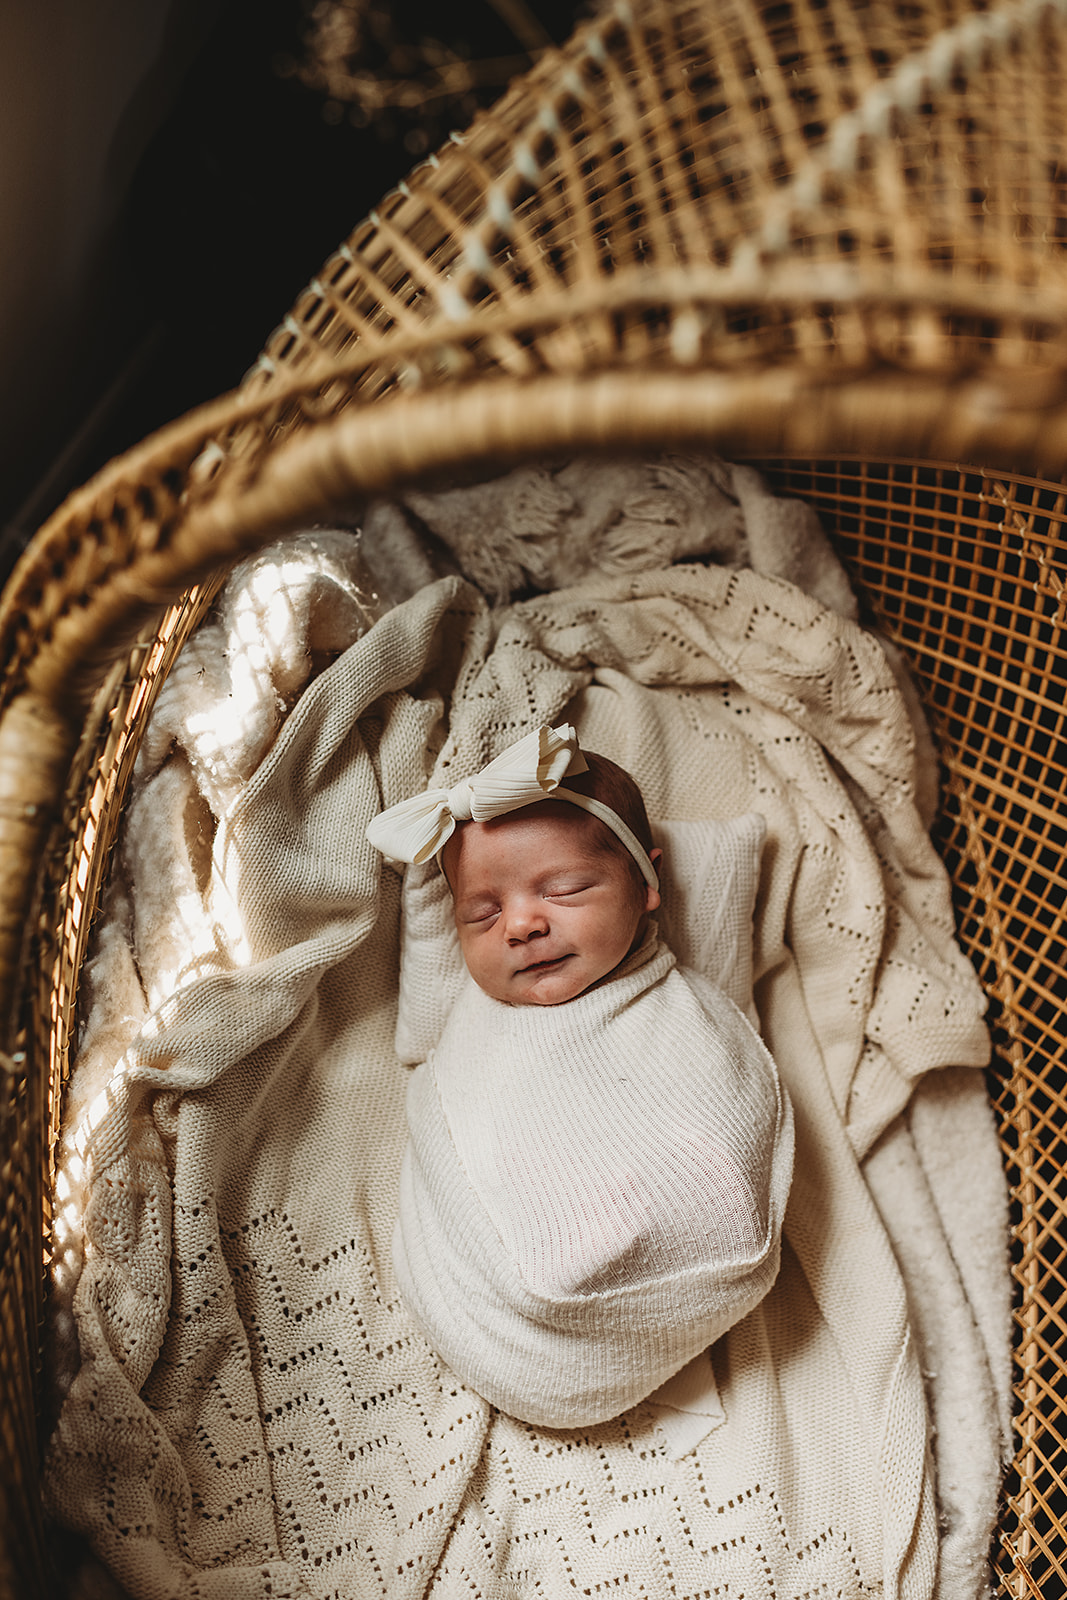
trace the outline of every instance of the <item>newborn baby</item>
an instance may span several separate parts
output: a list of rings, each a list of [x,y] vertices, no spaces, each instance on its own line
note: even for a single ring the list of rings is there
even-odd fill
[[[792,1117],[773,1062],[752,1026],[725,995],[699,974],[679,968],[651,920],[660,899],[651,832],[640,792],[630,776],[605,758],[579,752],[573,729],[566,726],[527,736],[467,784],[413,798],[374,820],[367,836],[391,857],[424,861],[437,852],[452,893],[458,942],[471,979],[453,1007],[435,1051],[413,1074],[408,1093],[409,1143],[403,1166],[394,1259],[404,1299],[434,1349],[465,1383],[510,1415],[557,1428],[603,1421],[645,1398],[756,1305],[774,1282],[792,1163]]]

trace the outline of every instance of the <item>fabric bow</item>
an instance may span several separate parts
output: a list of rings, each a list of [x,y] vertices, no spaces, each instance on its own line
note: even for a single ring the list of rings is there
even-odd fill
[[[589,770],[572,725],[564,724],[554,729],[542,726],[517,741],[470,778],[465,779],[449,790],[434,787],[400,802],[373,818],[365,830],[368,841],[388,858],[419,865],[437,853],[450,838],[458,822],[487,820],[547,798],[565,777]]]

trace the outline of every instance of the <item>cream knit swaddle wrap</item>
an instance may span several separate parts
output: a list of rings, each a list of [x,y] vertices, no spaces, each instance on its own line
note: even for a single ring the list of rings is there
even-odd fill
[[[727,997],[696,973],[683,973],[666,945],[651,937],[613,977],[561,1006],[507,1006],[467,983],[432,1057],[414,1071],[408,1094],[410,1140],[402,1172],[394,1261],[404,1299],[433,1345],[463,1381],[510,1415],[551,1427],[582,1427],[618,1414],[644,1398],[754,1307],[770,1288],[778,1271],[780,1234],[792,1169],[793,1121],[772,1060],[751,1026]]]

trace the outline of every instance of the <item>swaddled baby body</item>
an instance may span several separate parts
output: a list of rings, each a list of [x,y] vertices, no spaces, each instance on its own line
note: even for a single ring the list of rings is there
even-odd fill
[[[457,935],[470,980],[453,1007],[437,1047],[413,1075],[408,1094],[409,1145],[404,1160],[394,1258],[402,1294],[432,1346],[463,1381],[507,1413],[544,1426],[573,1427],[605,1420],[645,1398],[755,1306],[775,1281],[792,1161],[792,1116],[771,1057],[741,1011],[701,974],[681,969],[651,920],[660,903],[655,851],[641,794],[631,777],[605,758],[579,752],[573,730],[566,727],[529,736],[526,786],[478,800],[497,763],[447,797],[421,800],[439,808],[429,834],[408,859],[438,851],[452,894]],[[389,854],[403,853],[387,812],[367,832]]]

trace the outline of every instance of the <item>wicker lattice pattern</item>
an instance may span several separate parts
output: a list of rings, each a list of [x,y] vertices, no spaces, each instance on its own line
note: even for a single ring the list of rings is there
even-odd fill
[[[1017,1198],[1019,1456],[1007,1498],[998,1563],[1005,1594],[1057,1594],[1065,1581],[1064,1422],[1057,1387],[1065,1334],[1063,968],[1064,733],[1061,707],[1067,491],[1020,473],[1067,466],[1067,0],[901,6],[856,0],[655,0],[638,13],[619,0],[393,193],[331,259],[272,338],[243,390],[190,415],[104,471],[41,530],[0,603],[6,672],[0,704],[0,1012],[3,1229],[0,1466],[0,1594],[42,1593],[43,1550],[36,1510],[37,1333],[48,1156],[88,922],[146,705],[195,609],[180,593],[242,552],[342,505],[419,478],[559,449],[704,442],[725,453],[795,458],[780,480],[824,512],[881,620],[909,653],[938,724],[947,778],[942,843],[956,883],[961,931],[993,998],[1000,1066],[995,1086]],[[887,462],[989,461],[1003,472]],[[173,603],[167,644],[152,642],[159,613]]]
[[[1067,1352],[1065,1233],[1067,1122],[1067,1067],[1061,997],[1067,958],[1063,920],[1067,818],[1062,807],[1067,773],[1067,721],[1061,700],[1065,666],[1061,635],[1067,498],[1061,486],[1012,475],[971,473],[951,466],[849,462],[790,466],[781,480],[811,499],[832,526],[882,625],[907,652],[935,721],[946,774],[939,842],[954,879],[961,941],[979,970],[991,1000],[997,1060],[991,1083],[1013,1187],[1017,1303],[1016,1378],[1018,1454],[1006,1490],[997,1561],[1004,1594],[1049,1595],[1060,1593],[1067,1580],[1063,1462],[1067,1441],[1060,1377]]]
[[[554,443],[713,430],[725,449],[807,453],[824,438],[875,456],[903,446],[915,455],[1057,462],[1067,454],[1063,391],[1067,272],[1067,116],[1061,92],[1066,9],[1061,0],[1020,0],[983,10],[827,3],[781,6],[658,0],[635,16],[621,0],[561,53],[551,52],[499,104],[394,191],[327,264],[271,339],[239,402],[206,407],[101,478],[55,519],[19,576],[2,619],[4,650],[17,668],[36,654],[43,630],[57,647],[88,620],[69,621],[75,595],[102,595],[137,560],[160,586],[234,548],[233,499],[244,498],[247,514],[292,519],[294,481],[330,474],[333,495],[356,494],[402,473]],[[302,447],[287,456],[278,443],[295,431]]]

